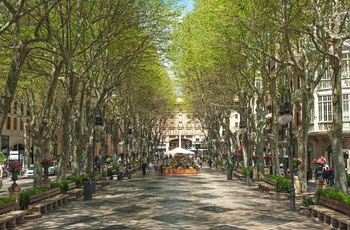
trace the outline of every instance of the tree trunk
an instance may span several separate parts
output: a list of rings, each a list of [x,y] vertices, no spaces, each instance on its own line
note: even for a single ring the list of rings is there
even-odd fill
[[[303,118],[301,121],[302,123],[298,130],[297,134],[298,144],[297,142],[298,148],[298,153],[303,163],[299,166],[299,178],[300,176],[302,190],[306,192],[307,190],[307,173],[309,169],[306,167],[309,165],[308,158],[308,137],[309,129],[307,128],[301,128],[304,127],[309,127],[310,123],[310,109],[313,105],[314,102],[313,97],[313,90],[311,91],[304,91],[306,90],[304,87],[302,95],[302,110]],[[295,113],[293,117],[295,117]],[[297,157],[296,154],[295,157]]]
[[[57,176],[57,181],[65,180],[66,178],[67,165],[69,150],[70,152],[70,122],[71,110],[70,106],[69,99],[67,99],[63,106],[62,113],[62,149],[60,157],[59,166],[60,171],[59,169]]]
[[[43,141],[41,140],[44,140],[43,136],[38,132],[33,132],[33,138],[32,136],[33,141],[34,163],[34,173],[33,184],[33,188],[37,188],[42,186],[41,180],[42,178],[42,168],[40,164],[40,162],[42,158],[42,151]]]
[[[345,168],[345,164],[343,156],[343,150],[342,141],[343,129],[342,106],[342,88],[341,69],[342,47],[342,41],[337,39],[337,42],[333,44],[333,50],[334,56],[333,56],[331,65],[332,67],[332,88],[333,122],[333,127],[331,135],[332,151],[332,157],[335,168],[335,190],[347,194],[348,190]]]

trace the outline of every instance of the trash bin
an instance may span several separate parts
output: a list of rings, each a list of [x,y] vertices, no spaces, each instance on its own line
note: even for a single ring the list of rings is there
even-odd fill
[[[84,197],[84,201],[91,200],[92,200],[92,183],[89,181],[83,181],[83,187]]]

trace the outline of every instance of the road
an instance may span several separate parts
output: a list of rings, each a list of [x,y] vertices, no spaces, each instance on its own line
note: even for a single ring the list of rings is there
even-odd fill
[[[22,190],[28,189],[33,187],[33,178],[27,178],[21,177],[20,179],[15,182],[20,186]],[[3,185],[1,189],[0,190],[0,197],[3,197],[9,194],[8,192],[8,188],[12,185],[13,181],[12,182],[11,177],[6,178],[8,179],[3,179],[2,181]],[[49,176],[49,177],[52,181],[55,180],[56,176]]]
[[[289,201],[272,197],[246,185],[246,183],[237,179],[227,180],[225,174],[205,169],[198,175],[164,175],[158,176],[150,172],[145,177],[138,172],[129,180],[118,181],[114,180],[109,185],[97,190],[91,201],[78,200],[65,205],[57,209],[44,214],[41,218],[29,220],[15,229],[21,230],[32,229],[166,229],[207,229],[211,230],[274,229],[333,229],[327,225],[311,218],[289,210]]]

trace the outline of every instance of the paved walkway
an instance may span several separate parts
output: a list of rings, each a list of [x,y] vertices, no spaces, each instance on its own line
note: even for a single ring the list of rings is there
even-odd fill
[[[21,230],[32,229],[202,229],[219,230],[266,229],[334,229],[327,225],[311,218],[289,211],[289,201],[275,198],[249,187],[243,182],[235,178],[230,181],[226,179],[226,175],[205,168],[199,175],[166,175],[156,176],[153,172],[143,176],[138,172],[129,180],[118,181],[113,180],[111,184],[97,191],[93,196],[93,200],[89,201],[78,200],[45,214],[41,218],[30,220],[16,227]]]

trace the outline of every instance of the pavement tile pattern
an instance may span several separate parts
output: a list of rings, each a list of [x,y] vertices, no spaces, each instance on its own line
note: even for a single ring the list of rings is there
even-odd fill
[[[119,229],[131,230],[142,229],[205,229],[214,230],[273,229],[333,229],[332,227],[310,217],[303,216],[297,212],[289,212],[289,200],[272,197],[246,185],[246,183],[235,178],[229,181],[224,173],[204,168],[201,173],[194,175],[156,175],[152,172],[147,172],[146,176],[142,176],[139,171],[129,179],[120,181],[112,180],[111,184],[100,189],[94,194],[92,201],[77,200],[50,212],[43,214],[41,218],[26,221],[15,228],[20,230],[33,229],[102,229],[106,230]]]

